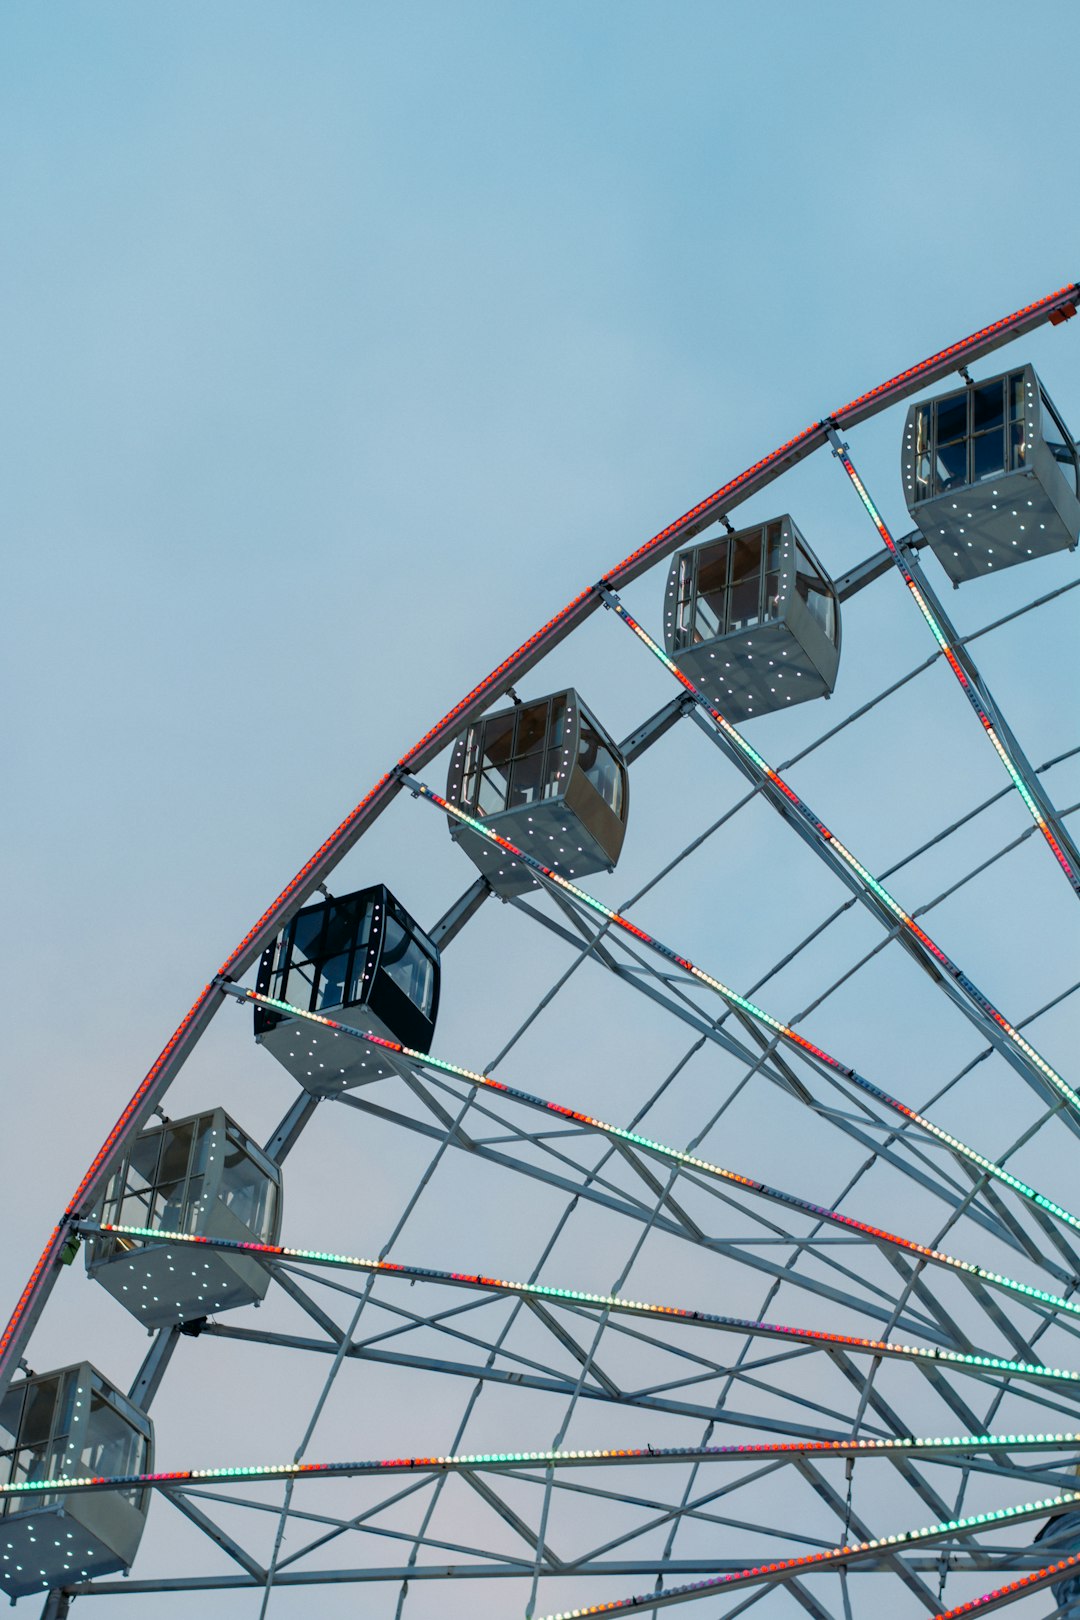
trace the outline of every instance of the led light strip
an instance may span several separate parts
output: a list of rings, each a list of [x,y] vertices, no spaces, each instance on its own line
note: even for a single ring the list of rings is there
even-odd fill
[[[644,1609],[657,1608],[775,1576],[848,1562],[877,1553],[893,1553],[959,1533],[1016,1522],[1080,1504],[1080,1492],[1068,1492],[1055,1497],[940,1522],[930,1526],[754,1566],[657,1592],[588,1605],[548,1616],[546,1620],[584,1620],[588,1617],[639,1608]]]
[[[1046,320],[1057,324],[1075,314],[1080,285],[1071,283],[943,349],[828,414],[787,441],[638,548],[605,577],[619,584],[626,584],[653,561],[667,553],[679,539],[689,538],[749,492],[795,463],[826,442],[830,425],[850,426],[894,402],[907,397],[923,385],[956,370],[959,365],[979,357]]]
[[[847,448],[832,429],[829,435],[835,455],[848,476],[918,607],[938,646],[971,705],[1012,782],[1075,892],[1080,893],[1080,877],[1067,857],[1025,777],[999,734],[978,693],[962,667],[952,640],[928,602],[916,578],[904,560],[894,538],[854,466]]]
[[[820,1048],[784,1022],[694,964],[602,902],[522,850],[414,778],[404,778],[414,796],[428,800],[534,870],[556,886],[683,969],[789,1043],[812,1055],[834,1072],[916,1124],[984,1172],[1079,1231],[1080,1219],[1023,1182],[869,1081],[850,1066]],[[1015,1043],[1080,1114],[1080,1097],[1000,1014],[957,969],[952,969]],[[850,860],[876,890],[887,893],[809,811],[787,785],[732,727],[741,745],[834,846]],[[620,604],[620,614],[665,663],[670,662]],[[912,922],[911,927],[926,941],[944,965],[950,959]],[[697,689],[676,670],[689,692],[698,697]]]
[[[1068,1555],[1057,1562],[1025,1575],[1012,1582],[935,1615],[932,1620],[960,1620],[960,1617],[995,1607],[1001,1607],[1026,1595],[1030,1592],[1060,1579],[1071,1570],[1080,1569],[1080,1554]]]
[[[282,927],[305,893],[309,894],[400,790],[396,772],[384,774],[290,881],[227,958],[214,983],[206,985],[139,1086],[67,1204],[64,1219],[54,1227],[0,1337],[0,1393],[7,1386],[29,1334],[53,1286],[70,1216],[95,1194],[113,1158],[138,1127],[141,1115],[166,1089],[220,1005],[221,979],[240,976]],[[689,539],[726,510],[826,443],[826,422],[851,425],[965,362],[976,358],[1046,321],[1056,325],[1075,315],[1080,283],[1068,284],[987,325],[850,401],[753,464],[641,545],[604,577],[614,584],[626,584],[685,539]],[[571,600],[434,725],[400,759],[398,769],[419,767],[432,758],[453,732],[481,712],[488,702],[587,617],[601,602],[596,586],[590,586]]]
[[[1055,1450],[1080,1446],[1080,1433],[1004,1435],[989,1434],[946,1437],[778,1441],[699,1447],[653,1447],[533,1451],[415,1456],[327,1463],[297,1462],[178,1470],[126,1475],[89,1475],[0,1485],[0,1500],[21,1495],[137,1488],[166,1488],[191,1482],[208,1483],[307,1476],[328,1478],[355,1477],[401,1473],[461,1472],[476,1468],[495,1470],[535,1466],[560,1468],[700,1462],[727,1462],[804,1456],[825,1457],[963,1457],[975,1452]]]
[[[222,1238],[127,1224],[83,1222],[75,1228],[84,1235],[111,1234],[143,1239],[158,1244],[181,1244],[375,1274],[381,1274],[575,1306],[596,1307],[646,1318],[672,1319],[692,1325],[827,1349],[838,1346],[855,1352],[968,1372],[977,1375],[989,1373],[1030,1378],[1042,1382],[1080,1384],[1080,1372],[993,1356],[983,1352],[958,1352],[931,1346],[913,1345],[733,1316],[538,1283],[514,1281],[481,1274],[421,1267],[395,1262],[254,1241]]]
[[[974,1278],[1003,1291],[1068,1314],[1080,1316],[1080,1304],[1019,1281],[809,1201],[650,1138],[516,1088],[504,1082],[386,1038],[238,986],[225,985],[224,990],[235,998],[322,1026],[402,1056],[409,1061],[496,1092],[526,1106],[577,1122],[608,1137],[650,1152],[669,1162],[741,1187],[750,1192],[843,1229],[853,1231]]]
[[[1080,1097],[1005,1018],[974,983],[912,918],[889,892],[818,817],[727,718],[708,702],[707,698],[626,609],[614,592],[605,592],[605,603],[682,685],[684,689],[721,729],[724,735],[759,772],[781,792],[803,822],[819,840],[833,850],[856,877],[888,911],[927,950],[984,1014],[990,1017],[1022,1055],[1079,1113]]]

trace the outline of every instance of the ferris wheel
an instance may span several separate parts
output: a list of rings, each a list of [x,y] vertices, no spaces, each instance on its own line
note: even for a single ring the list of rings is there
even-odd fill
[[[1074,707],[1060,701],[1076,662],[1068,620],[1080,523],[1080,452],[1043,372],[1002,346],[1075,316],[1080,286],[1070,284],[923,360],[772,449],[571,599],[393,764],[280,893],[206,985],[97,1152],[51,1235],[0,1340],[0,1590],[57,1620],[82,1598],[115,1613],[325,1614],[426,1615],[566,1617],[687,1606],[688,1615],[957,1616],[1026,1601],[1029,1614],[1080,1614],[1080,1081],[1068,1077],[1068,1025],[1080,979],[1067,943],[1080,893]],[[798,470],[818,450],[866,539],[862,561],[833,567]],[[879,417],[891,433],[909,523],[891,527],[853,431]],[[94,1363],[78,1339],[88,1289],[123,1339],[149,1344],[132,1381]],[[68,1362],[41,1368],[32,1336],[52,1291],[71,1323]],[[244,1119],[254,1075],[283,1097],[280,1124],[261,1135]],[[203,1105],[175,1110],[172,1088],[198,1046]],[[893,626],[918,655],[901,670],[886,656]],[[941,600],[942,577],[962,591],[963,628]]]

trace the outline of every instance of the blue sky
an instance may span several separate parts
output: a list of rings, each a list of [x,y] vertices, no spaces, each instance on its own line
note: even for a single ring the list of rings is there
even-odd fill
[[[13,994],[4,1062],[26,1147],[8,1158],[7,1209],[16,1226],[0,1271],[12,1299],[71,1185],[194,994],[265,904],[387,764],[560,604],[695,500],[826,410],[972,328],[1079,276],[1075,7],[1066,3],[768,4],[420,4],[16,4],[0,15],[0,184],[5,227],[2,517],[10,598],[5,644],[7,983]],[[943,819],[957,741],[944,731],[918,772],[868,782],[855,753],[839,775],[809,776],[829,814],[839,800],[882,865],[906,827]],[[1021,643],[987,659],[1045,753],[1070,745],[1066,662]],[[872,550],[873,536],[831,467],[799,474],[812,544],[834,572]],[[434,836],[413,848],[395,826],[374,847],[426,922],[467,878],[463,863],[443,874]],[[614,731],[664,694],[657,678],[606,673],[613,627],[583,637],[581,685],[608,691]],[[732,971],[771,960],[769,938],[714,928],[700,887],[681,897],[693,943]],[[1065,414],[1080,424],[1076,329],[1030,343]],[[854,446],[899,524],[898,420]],[[986,971],[1034,993],[1046,964],[1025,947],[1019,962],[986,950]],[[897,669],[925,646],[904,602],[895,602]],[[267,1128],[286,1094],[278,1083],[234,1104]],[[688,828],[709,817],[712,780],[671,808]],[[1073,949],[1071,921],[1048,895],[1050,956]],[[973,625],[1012,599],[999,581],[957,615]],[[92,1335],[105,1358],[116,1317],[94,1303]],[[483,1023],[463,993],[451,1027],[460,1040]],[[974,910],[953,935],[980,954],[986,931]],[[46,1322],[58,1358],[74,1317]],[[638,599],[659,624],[659,576]],[[970,755],[980,788],[994,779],[974,740]],[[1027,683],[1032,669],[1060,693],[1056,705]],[[781,758],[795,726],[761,738]]]

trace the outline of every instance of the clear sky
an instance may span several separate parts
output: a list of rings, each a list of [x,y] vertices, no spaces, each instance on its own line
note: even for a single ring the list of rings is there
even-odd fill
[[[199,988],[280,887],[389,763],[558,606],[673,517],[803,425],[929,351],[1080,275],[1076,5],[969,0],[889,5],[597,0],[582,3],[283,3],[12,0],[0,12],[0,299],[4,314],[0,505],[8,605],[3,651],[6,1140],[1,1311],[15,1298],[47,1232],[112,1121]],[[947,726],[912,773],[852,750],[837,773],[805,777],[879,865],[998,780],[942,676],[929,710]],[[1008,646],[992,665],[1041,759],[1075,742],[1075,609],[1056,609],[1044,643]],[[387,1235],[357,1192],[371,1181],[397,1210],[408,1179],[351,1157],[327,1135],[334,1192],[322,1189],[316,1151],[294,1166],[305,1241],[371,1248]],[[418,808],[348,869],[359,885],[385,876],[428,924],[472,875],[438,830],[412,833]],[[719,869],[680,892],[686,947],[747,984],[783,947],[772,926],[721,910],[740,873]],[[985,945],[988,901],[957,917],[955,934],[1027,1007],[1077,938],[1049,875],[1044,926],[1024,912],[1015,954]],[[265,1136],[290,1097],[283,1079],[234,1032],[229,1056],[200,1058],[184,1107],[219,1100]],[[138,1363],[137,1330],[76,1277],[44,1335],[55,1364],[88,1350],[123,1383]],[[616,735],[669,694],[628,652],[613,673],[614,627],[605,623],[551,674],[605,695]],[[832,467],[814,465],[797,480],[813,545],[834,573],[873,550],[874,536]],[[899,673],[929,650],[907,604],[891,597],[851,638],[852,688],[877,657]],[[444,1014],[446,1052],[486,1063],[510,1022],[462,972]],[[1079,322],[1010,352],[1035,355],[1075,431],[1080,422]],[[687,837],[736,795],[732,773],[712,765],[668,807]],[[1071,576],[1071,557],[1010,589],[1000,580],[956,612],[969,627]],[[868,476],[902,525],[896,416],[863,440]],[[311,1395],[288,1387],[273,1427],[247,1426],[244,1455],[293,1452]],[[199,1463],[215,1432],[177,1407],[162,1421],[161,1464]],[[761,908],[785,904],[786,841],[751,849]],[[319,1454],[371,1454],[394,1440],[366,1429],[361,1401]],[[759,736],[778,759],[823,721],[816,714]],[[551,1096],[573,1095],[574,1067],[552,1073],[544,1049],[531,1078]],[[849,1006],[860,1062],[881,1053],[871,1015]],[[606,891],[620,899],[660,856],[654,841]],[[642,825],[663,838],[661,786],[642,789]],[[588,1101],[627,1116],[613,1071]],[[501,950],[493,931],[467,957],[479,976]],[[832,903],[833,889],[810,870],[807,915]],[[659,574],[633,600],[659,626]],[[464,1394],[457,1388],[432,1450],[447,1442]],[[462,1213],[460,1232],[476,1265],[489,1257]],[[654,919],[677,931],[678,906],[658,900]],[[107,1598],[93,1612],[108,1620],[132,1607]],[[590,1031],[581,1053],[598,1063],[604,1046]],[[243,1363],[214,1364],[220,1390]],[[914,721],[894,722],[910,754]],[[320,1613],[356,1612],[340,1595]]]

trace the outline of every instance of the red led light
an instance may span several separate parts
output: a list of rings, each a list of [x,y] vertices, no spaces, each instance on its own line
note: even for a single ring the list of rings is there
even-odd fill
[[[996,1603],[1013,1593],[1031,1590],[1050,1583],[1069,1571],[1080,1566],[1080,1555],[1075,1554],[1031,1572],[1006,1585],[992,1590],[952,1608],[937,1613],[932,1620],[957,1620],[961,1617]]]

